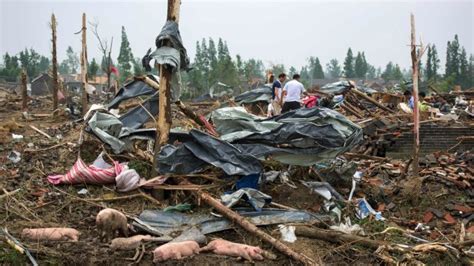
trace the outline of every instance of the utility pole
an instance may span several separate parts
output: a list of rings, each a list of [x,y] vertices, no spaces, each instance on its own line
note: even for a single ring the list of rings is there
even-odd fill
[[[57,64],[57,60],[56,39],[57,39],[56,32],[56,19],[54,13],[51,16],[52,41],[52,68],[53,88],[53,111],[55,111],[58,107],[58,91],[59,83],[58,85]]]
[[[171,102],[170,98],[171,90],[171,85],[170,87],[172,70],[169,66],[165,65],[158,65],[160,74],[158,120],[157,119],[156,131],[157,135],[156,135],[154,151],[154,170],[158,162],[158,155],[160,150],[162,146],[168,142],[170,127],[171,129]],[[175,21],[177,24],[179,21],[179,15],[181,0],[168,0],[167,20]],[[169,46],[170,43],[163,44]]]
[[[82,42],[81,63],[81,71],[82,93],[82,114],[85,115],[88,110],[88,105],[87,92],[86,87],[87,89],[87,56],[86,35],[86,30],[87,32],[86,23],[86,15],[87,14],[83,13],[82,18]]]
[[[412,70],[412,79],[413,89],[412,93],[414,102],[413,114],[414,126],[414,132],[413,130],[414,138],[414,143],[413,166],[413,173],[415,177],[419,177],[419,152],[420,148],[419,133],[420,119],[418,101],[418,80],[419,70],[418,68],[419,62],[425,50],[425,48],[421,42],[420,47],[419,53],[417,53],[416,37],[415,30],[415,19],[413,14],[411,14],[411,48]]]
[[[21,72],[22,91],[22,109],[23,111],[27,110],[28,106],[27,105],[28,98],[27,91],[27,76],[26,69],[23,68]]]

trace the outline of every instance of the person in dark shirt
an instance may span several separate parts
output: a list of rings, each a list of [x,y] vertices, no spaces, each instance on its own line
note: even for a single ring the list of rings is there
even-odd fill
[[[286,79],[286,75],[285,73],[281,73],[280,75],[279,73],[278,79],[273,82],[272,87],[272,93],[271,108],[269,108],[268,116],[277,115],[281,114],[282,98],[282,85],[285,81]]]

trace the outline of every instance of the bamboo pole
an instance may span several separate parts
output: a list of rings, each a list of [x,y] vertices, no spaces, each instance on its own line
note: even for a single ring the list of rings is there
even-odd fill
[[[25,68],[24,70],[23,68],[21,73],[22,89],[22,110],[27,110],[28,106],[27,105],[28,101],[27,88],[27,76]]]
[[[81,63],[81,72],[82,94],[82,114],[85,115],[88,110],[88,106],[87,91],[86,92],[87,84],[87,54],[86,37],[86,33],[87,29],[86,24],[86,15],[87,14],[83,13],[82,18],[82,42]]]
[[[298,253],[294,251],[277,239],[274,238],[270,235],[261,230],[256,226],[240,215],[229,208],[225,206],[208,194],[201,191],[197,191],[198,197],[208,204],[216,209],[230,220],[238,224],[243,228],[249,232],[257,236],[266,242],[270,244],[284,254],[296,260],[301,262],[306,265],[318,265],[315,261],[303,254]]]
[[[59,85],[58,81],[57,60],[57,54],[56,41],[57,37],[56,32],[56,19],[54,13],[51,16],[52,41],[52,67],[53,89],[53,111],[57,109],[58,107],[58,89]]]
[[[158,120],[156,126],[157,132],[155,141],[154,154],[154,161],[153,174],[156,175],[156,166],[158,163],[158,154],[162,146],[168,142],[170,127],[171,129],[171,101],[170,97],[171,93],[171,79],[172,69],[165,65],[158,65],[160,74],[159,93],[159,97]],[[177,24],[179,21],[179,17],[181,0],[168,0],[167,20],[175,21]],[[170,45],[168,42],[163,45]]]

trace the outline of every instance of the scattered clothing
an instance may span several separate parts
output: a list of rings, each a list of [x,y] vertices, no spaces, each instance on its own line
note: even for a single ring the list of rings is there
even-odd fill
[[[48,176],[48,181],[52,184],[56,185],[61,184],[81,184],[85,183],[90,184],[110,184],[115,183],[116,176],[120,174],[124,168],[124,164],[121,164],[115,161],[113,162],[113,166],[108,164],[102,159],[102,155],[99,155],[94,164],[87,166],[81,158],[79,157],[74,165],[70,171],[64,175],[52,175]]]

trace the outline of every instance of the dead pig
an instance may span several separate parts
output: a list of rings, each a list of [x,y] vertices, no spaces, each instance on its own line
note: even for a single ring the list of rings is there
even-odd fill
[[[153,257],[154,255],[153,261],[154,263],[168,260],[169,259],[178,259],[178,260],[182,258],[191,256],[195,254],[199,254],[199,246],[197,242],[193,241],[184,241],[182,242],[178,242],[168,243],[160,246],[156,248],[153,252]]]
[[[243,258],[249,261],[258,260],[263,260],[263,255],[262,257],[263,250],[258,247],[246,245],[232,242],[221,239],[217,239],[212,241],[206,246],[200,249],[200,251],[210,251],[216,254],[220,255],[224,255]]]
[[[79,238],[80,232],[75,229],[71,228],[38,228],[36,229],[23,229],[22,234],[22,238],[33,240],[44,240],[59,241],[61,240],[66,241],[68,240],[76,242]]]
[[[118,232],[124,236],[128,238],[128,228],[127,219],[125,215],[119,211],[109,208],[107,208],[102,210],[97,214],[96,219],[96,224],[100,233],[101,241],[109,242],[112,238],[116,237]]]
[[[113,250],[132,250],[138,248],[142,242],[147,241],[152,239],[153,237],[149,235],[136,235],[131,237],[125,238],[116,238],[111,241],[110,248]]]

